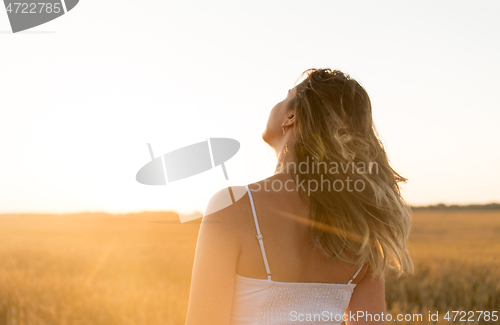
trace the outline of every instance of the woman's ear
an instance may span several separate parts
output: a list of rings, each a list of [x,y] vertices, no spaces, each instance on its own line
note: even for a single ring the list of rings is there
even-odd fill
[[[289,127],[294,125],[295,123],[295,115],[292,111],[292,113],[290,113],[282,124],[282,127]]]

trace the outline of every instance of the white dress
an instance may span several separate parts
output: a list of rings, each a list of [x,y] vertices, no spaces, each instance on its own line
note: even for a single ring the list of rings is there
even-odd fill
[[[318,283],[276,282],[271,280],[271,274],[264,248],[263,237],[260,231],[251,192],[245,184],[250,200],[259,242],[268,278],[267,280],[250,278],[236,275],[235,289],[230,324],[235,325],[253,325],[318,324],[341,324],[343,320],[343,315],[349,304],[354,289],[357,285],[351,283],[362,268],[362,264],[346,284]]]

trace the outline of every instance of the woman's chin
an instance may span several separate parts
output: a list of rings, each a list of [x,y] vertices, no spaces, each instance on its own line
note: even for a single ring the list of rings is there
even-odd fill
[[[272,144],[271,137],[264,131],[262,134],[262,140],[267,144],[272,147],[273,147]]]
[[[268,143],[268,138],[266,132],[267,131],[263,131],[262,135],[261,136],[263,141],[267,143]]]

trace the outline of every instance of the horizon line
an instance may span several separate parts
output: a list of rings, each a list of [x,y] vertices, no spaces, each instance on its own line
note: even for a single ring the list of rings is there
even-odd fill
[[[4,212],[0,211],[0,216],[5,215],[11,215],[15,214],[24,215],[28,214],[39,215],[61,215],[84,214],[97,214],[120,215],[140,214],[147,213],[159,213],[174,214],[179,215],[179,213],[173,210],[147,210],[137,211],[123,212],[115,213],[103,210],[97,211],[84,211],[62,212],[42,212],[44,211],[36,212]],[[491,209],[500,209],[500,203],[496,202],[490,202],[492,203],[474,204],[447,204],[441,203],[426,205],[407,205],[412,209],[420,210],[421,209]],[[196,210],[191,213],[182,213],[188,215],[195,215],[199,214],[203,215],[203,212]]]

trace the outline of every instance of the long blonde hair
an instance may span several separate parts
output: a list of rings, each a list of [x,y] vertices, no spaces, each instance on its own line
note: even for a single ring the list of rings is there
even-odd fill
[[[290,102],[290,108],[295,110],[297,125],[295,129],[297,139],[293,146],[294,160],[295,165],[305,164],[309,167],[308,172],[302,172],[300,167],[296,172],[297,182],[304,184],[324,184],[322,190],[300,191],[301,196],[308,195],[311,209],[311,234],[313,242],[329,260],[338,259],[355,264],[368,263],[374,276],[385,275],[388,269],[394,269],[397,275],[407,272],[413,272],[413,264],[406,247],[411,227],[411,210],[401,196],[398,183],[408,181],[392,169],[373,123],[370,99],[365,89],[356,81],[340,71],[328,69],[308,69],[301,74],[306,77],[296,87],[296,95]],[[310,172],[313,167],[322,172],[316,173]],[[351,184],[351,192],[346,186]],[[328,181],[330,186],[327,191],[326,187]]]

